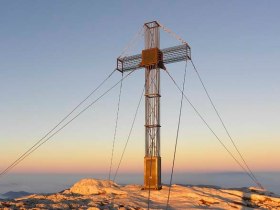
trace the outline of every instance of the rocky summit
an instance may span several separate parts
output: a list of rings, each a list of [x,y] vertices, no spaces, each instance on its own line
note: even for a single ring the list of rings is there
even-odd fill
[[[58,193],[43,195],[35,194],[11,200],[0,200],[0,209],[22,209],[73,209],[123,209],[147,209],[148,203],[148,190],[142,190],[141,185],[131,185],[121,186],[111,181],[91,179],[83,179],[73,185],[71,188]],[[192,186],[172,185],[169,206],[170,209],[240,209],[280,209],[280,196],[270,192],[256,188],[224,189],[219,187],[201,186]],[[166,205],[168,194],[168,187],[164,185],[162,191],[150,191],[150,209],[166,209]]]

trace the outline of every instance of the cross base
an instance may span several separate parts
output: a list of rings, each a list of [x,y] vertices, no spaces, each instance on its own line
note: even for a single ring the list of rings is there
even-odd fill
[[[161,157],[157,156],[151,156],[153,157],[145,156],[144,159],[144,185],[143,189],[147,189],[158,190],[162,189],[161,180]]]

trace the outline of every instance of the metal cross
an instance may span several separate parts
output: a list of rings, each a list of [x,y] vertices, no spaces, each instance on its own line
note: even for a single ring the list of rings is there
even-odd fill
[[[160,91],[160,69],[165,69],[165,64],[173,63],[186,60],[191,59],[191,52],[188,44],[184,44],[160,50],[160,24],[155,21],[144,23],[145,43],[145,48],[142,52],[142,54],[124,57],[119,57],[117,60],[117,70],[121,72],[126,72],[138,69],[145,68],[145,146],[144,169],[144,189],[156,189],[158,190],[162,188],[161,181],[161,167],[160,144]]]

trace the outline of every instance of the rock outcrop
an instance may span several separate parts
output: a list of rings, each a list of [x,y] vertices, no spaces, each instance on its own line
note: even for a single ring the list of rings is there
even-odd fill
[[[83,179],[81,180],[75,184],[70,188],[70,192],[73,193],[83,195],[90,195],[109,194],[126,194],[126,192],[121,190],[119,186],[115,183],[112,181],[105,180],[87,179]]]
[[[147,209],[148,190],[144,190],[138,185],[132,185],[120,186],[110,181],[91,179],[83,179],[75,184],[69,189],[58,193],[46,195],[31,195],[13,200],[0,200],[0,209],[22,209],[20,210],[29,209],[89,209],[93,210],[102,209],[139,209]],[[219,187],[199,186],[192,186],[172,185],[169,206],[170,209],[243,209],[280,209],[280,198],[278,195],[255,188],[223,189]],[[166,209],[166,204],[168,193],[168,187],[163,185],[163,189],[159,191],[151,191],[150,196],[150,209]]]

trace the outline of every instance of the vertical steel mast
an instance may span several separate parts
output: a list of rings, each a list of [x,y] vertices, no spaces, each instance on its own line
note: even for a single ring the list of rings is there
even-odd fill
[[[137,69],[145,68],[145,146],[144,169],[144,189],[162,189],[161,180],[161,167],[160,144],[160,96],[160,69],[165,69],[164,64],[173,63],[190,59],[190,48],[187,43],[177,46],[167,48],[160,50],[160,26],[158,22],[154,21],[152,22],[144,23],[145,41],[145,49],[140,54],[129,56],[119,57],[117,60],[117,67],[116,69],[123,73]]]
[[[160,37],[159,24],[156,22],[151,22],[144,25],[145,37],[145,49],[142,53],[142,65],[145,66],[145,146],[144,169],[144,188],[161,189],[161,168],[160,145],[160,80],[160,67],[159,61],[163,59],[159,50],[160,46]],[[154,57],[156,59],[151,59]]]

